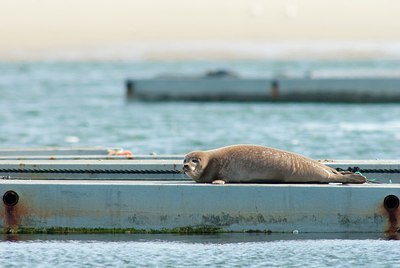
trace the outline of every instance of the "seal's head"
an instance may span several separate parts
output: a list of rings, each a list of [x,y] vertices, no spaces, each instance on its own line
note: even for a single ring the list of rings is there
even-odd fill
[[[192,152],[188,154],[185,157],[183,164],[183,172],[190,177],[196,181],[197,181],[201,178],[202,174],[208,163],[208,158],[207,153],[203,152]]]

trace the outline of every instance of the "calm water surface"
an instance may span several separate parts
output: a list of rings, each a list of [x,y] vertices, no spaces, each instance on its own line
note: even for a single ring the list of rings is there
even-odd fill
[[[237,143],[252,143],[266,145],[297,152],[320,159],[400,159],[400,104],[282,104],[260,103],[127,103],[125,99],[124,79],[128,77],[151,77],[165,73],[195,75],[214,68],[228,68],[245,77],[272,77],[276,75],[301,76],[309,72],[320,76],[341,75],[350,73],[363,74],[373,73],[386,74],[400,71],[400,61],[325,61],[215,62],[203,61],[199,62],[54,62],[0,63],[0,147],[77,146],[96,146],[121,147],[131,150],[136,154],[158,153],[163,154],[181,154],[197,149],[207,149]],[[303,235],[278,236],[239,234],[210,236],[177,236],[163,235],[137,236],[133,235],[107,236],[26,236],[2,237],[0,244],[0,267],[9,267],[132,266],[226,266],[252,266],[315,267],[326,266],[349,267],[400,267],[400,244],[396,241],[386,241],[380,235],[363,237],[353,236],[316,237]]]
[[[282,104],[260,103],[127,103],[125,99],[124,79],[128,77],[151,77],[167,73],[179,73],[187,75],[200,74],[210,69],[223,68],[232,70],[244,77],[269,77],[281,73],[294,76],[302,76],[305,72],[333,73],[366,72],[390,73],[400,69],[400,61],[321,61],[225,62],[78,62],[0,63],[0,147],[71,146],[96,146],[121,147],[132,150],[136,154],[158,153],[163,154],[185,153],[195,149],[205,149],[238,143],[255,143],[298,152],[315,158],[362,159],[399,159],[400,154],[397,146],[400,142],[400,104]]]

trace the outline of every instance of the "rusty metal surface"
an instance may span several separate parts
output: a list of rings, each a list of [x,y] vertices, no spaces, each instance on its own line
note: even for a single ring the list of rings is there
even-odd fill
[[[388,195],[400,196],[400,185],[375,184],[353,185],[259,184],[229,184],[223,185],[197,184],[192,182],[156,181],[66,181],[54,180],[50,181],[2,180],[0,184],[0,195],[4,198],[4,194],[9,191],[13,191],[19,196],[17,204],[10,206],[2,202],[0,213],[0,226],[7,232],[13,232],[21,228],[130,228],[138,230],[169,230],[175,228],[183,228],[204,226],[208,228],[218,228],[224,231],[236,231],[291,232],[295,231],[302,232],[393,232],[397,234],[397,227],[398,208],[390,208],[389,212],[383,202]]]

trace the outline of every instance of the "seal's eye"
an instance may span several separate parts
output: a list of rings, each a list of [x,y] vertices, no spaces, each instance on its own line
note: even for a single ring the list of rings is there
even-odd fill
[[[197,158],[193,158],[191,161],[196,164],[200,162],[199,161]]]

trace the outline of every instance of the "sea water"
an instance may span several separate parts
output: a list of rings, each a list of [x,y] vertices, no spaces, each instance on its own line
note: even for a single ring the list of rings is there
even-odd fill
[[[22,235],[5,238],[0,244],[0,267],[325,267],[329,266],[340,267],[400,267],[398,253],[400,246],[398,241],[387,241],[376,235],[313,235],[275,234],[271,235],[263,234],[237,234],[199,235],[113,235],[38,235],[34,236]]]
[[[314,73],[346,76],[355,73],[360,76],[376,72],[382,75],[390,75],[400,70],[400,61],[370,61],[199,61],[135,62],[50,62],[0,63],[0,147],[75,146],[93,146],[122,147],[136,154],[180,154],[196,149],[207,149],[237,143],[249,143],[266,145],[297,152],[316,158],[333,159],[395,159],[400,157],[398,146],[400,142],[400,104],[321,104],[237,103],[145,102],[126,102],[124,83],[126,78],[149,78],[166,74],[199,75],[209,70],[222,69],[230,70],[243,77],[273,77],[279,74],[300,77],[305,73]]]
[[[183,154],[193,150],[213,148],[232,144],[243,143],[259,144],[297,152],[318,159],[400,159],[400,104],[239,103],[159,102],[128,102],[125,97],[124,81],[128,78],[149,78],[161,75],[199,75],[209,70],[228,69],[243,77],[274,77],[283,75],[291,77],[314,76],[318,77],[341,76],[368,76],[375,74],[390,76],[400,74],[400,60],[360,61],[162,61],[10,62],[0,63],[0,147],[89,146],[121,147],[137,154]],[[387,241],[380,235],[363,236],[359,235],[318,236],[296,235],[231,234],[208,236],[154,235],[141,236],[127,235],[81,236],[2,236],[0,244],[0,266],[14,267],[29,266],[92,266],[96,267],[113,266],[256,266],[339,266],[343,267],[366,266],[394,267],[400,265],[398,255],[400,244],[395,241]]]

